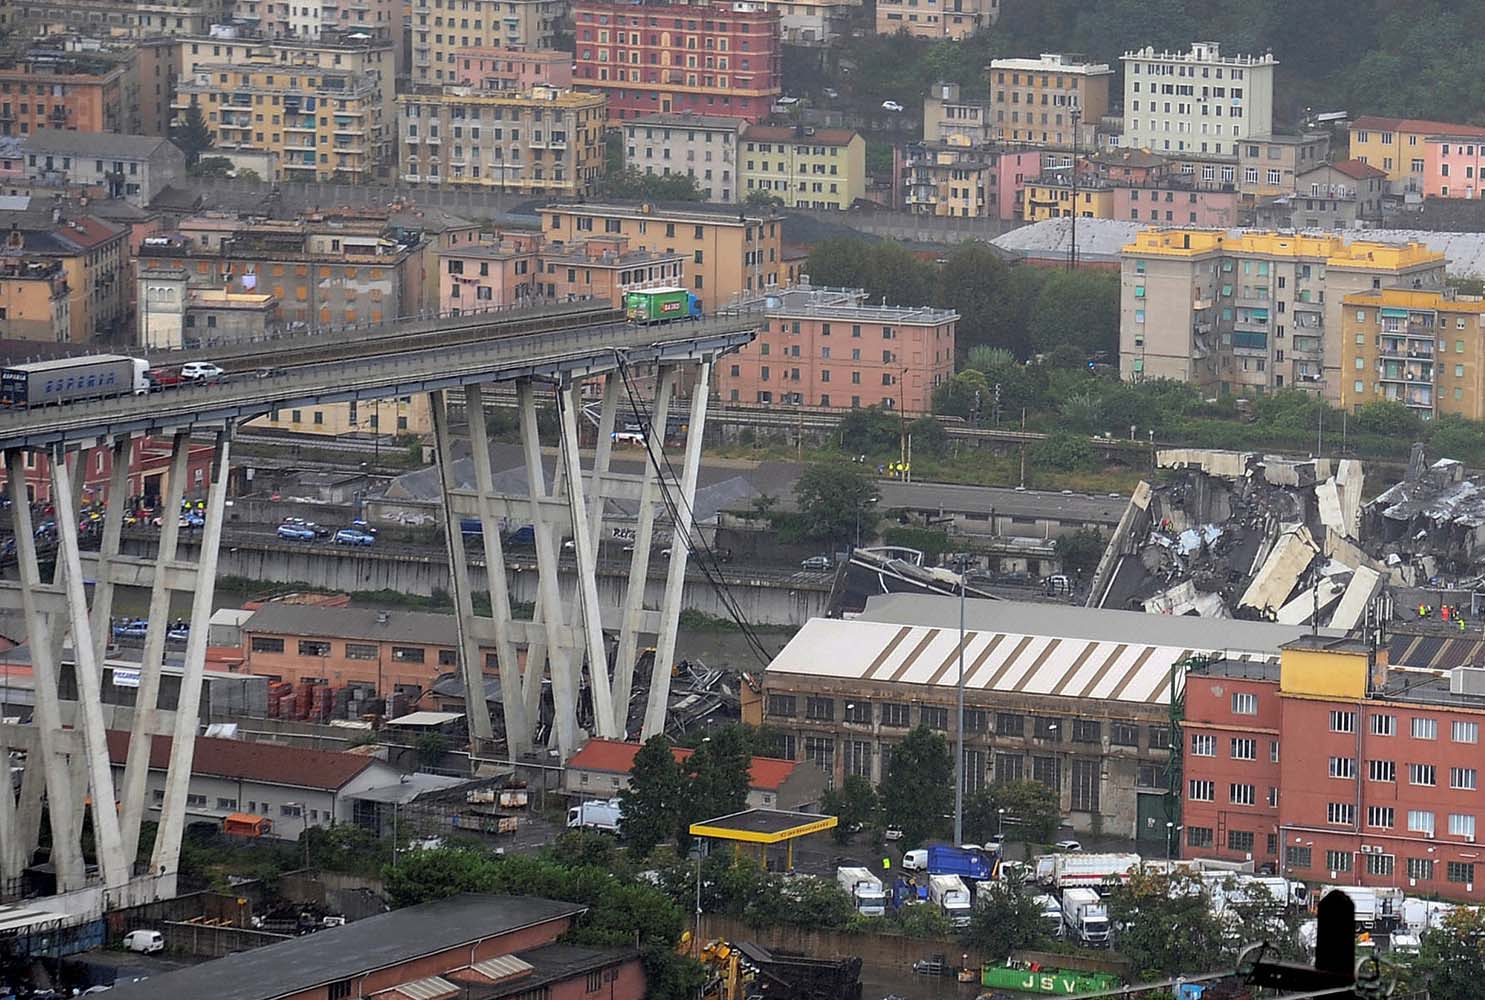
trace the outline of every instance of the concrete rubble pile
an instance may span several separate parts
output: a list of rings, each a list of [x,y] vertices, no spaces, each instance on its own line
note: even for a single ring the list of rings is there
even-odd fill
[[[1159,485],[1141,482],[1097,569],[1086,606],[1141,610],[1151,613],[1268,620],[1348,630],[1360,623],[1385,582],[1385,567],[1359,546],[1364,477],[1359,461],[1320,458],[1301,460],[1243,452],[1174,448],[1157,452],[1157,466],[1164,471]]]
[[[1462,463],[1445,457],[1427,465],[1421,445],[1415,444],[1406,479],[1380,494],[1363,508],[1362,525],[1369,552],[1385,567],[1389,584],[1399,587],[1452,586],[1472,591],[1485,583],[1485,477],[1467,477]]]

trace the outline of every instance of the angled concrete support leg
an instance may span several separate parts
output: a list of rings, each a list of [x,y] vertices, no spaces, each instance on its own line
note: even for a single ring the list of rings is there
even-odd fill
[[[553,688],[555,736],[560,757],[563,761],[577,751],[575,659],[564,646],[562,634],[562,607],[559,591],[559,568],[557,547],[543,512],[542,500],[546,499],[545,480],[538,430],[534,385],[529,379],[518,382],[521,436],[528,480],[539,575],[539,600],[546,639],[546,648]]]
[[[208,495],[190,616],[192,626],[188,636],[165,789],[150,870],[152,874],[164,875],[177,873],[198,720],[208,629],[206,625],[211,615],[226,496],[230,476],[229,459],[231,425],[217,432],[210,473]]]
[[[47,804],[53,832],[52,858],[59,892],[63,892],[82,887],[85,876],[81,846],[72,836],[61,833],[77,830],[59,705],[57,663],[52,654],[48,616],[44,610],[34,528],[26,486],[25,455],[20,449],[11,449],[5,455],[8,487],[10,492],[24,617],[31,642],[36,700],[33,713],[33,724],[38,730],[39,749],[27,756],[27,780],[36,769],[42,770]]]
[[[509,756],[514,759],[530,749],[534,719],[528,715],[523,695],[520,665],[511,633],[511,608],[500,527],[491,502],[494,486],[482,390],[478,384],[466,387],[466,408],[476,488],[480,502],[480,519],[496,644],[497,666],[501,682],[503,720]]]
[[[591,536],[578,443],[577,416],[581,406],[580,384],[574,383],[559,391],[558,400],[562,438],[560,452],[566,471],[570,517],[573,529],[573,546],[576,559],[576,603],[581,616],[593,703],[594,723],[597,735],[604,738],[615,738],[618,734],[614,726],[607,652],[603,637],[597,586],[596,546]]]
[[[124,434],[110,445],[110,478],[105,504],[105,512],[100,549],[99,571],[96,575],[91,612],[91,621],[95,658],[100,664],[104,660],[110,636],[114,588],[111,564],[119,553],[133,439]],[[126,854],[132,854],[126,842]]]
[[[664,469],[664,444],[670,404],[677,377],[677,368],[665,365],[659,371],[650,426],[647,431],[647,453],[642,474],[641,494],[637,514],[637,523],[629,577],[630,583],[625,596],[625,612],[616,659],[614,693],[616,724],[626,737],[633,677],[641,639],[640,624],[652,545],[655,510]]]
[[[690,547],[694,505],[708,400],[711,364],[709,360],[701,363],[697,380],[693,388],[682,476],[675,504],[677,512],[660,621],[660,630],[652,674],[642,740],[665,731],[670,682],[687,561]]]
[[[62,569],[73,640],[74,676],[78,697],[74,728],[81,730],[87,786],[91,790],[93,829],[97,858],[106,886],[112,888],[126,885],[130,876],[121,843],[117,807],[101,701],[101,669],[95,657],[80,556],[78,519],[69,464],[60,448],[53,453],[51,468],[58,540],[58,559]]]
[[[483,664],[475,624],[467,557],[459,515],[452,505],[453,491],[458,485],[454,477],[452,443],[444,392],[440,390],[429,393],[444,511],[446,544],[450,561],[450,579],[455,608],[455,624],[460,656],[460,671],[465,690],[465,704],[471,739],[475,741],[490,741],[493,737],[493,729],[484,692]],[[471,425],[483,422],[483,412],[466,412]]]
[[[158,729],[158,700],[172,591],[167,567],[177,559],[180,513],[188,471],[190,439],[186,433],[176,433],[172,439],[172,449],[165,497],[162,505],[160,538],[150,599],[148,625],[141,662],[141,673],[123,779],[123,800],[122,835],[126,854],[132,863],[137,856],[139,830],[147,807],[146,785],[152,739]]]

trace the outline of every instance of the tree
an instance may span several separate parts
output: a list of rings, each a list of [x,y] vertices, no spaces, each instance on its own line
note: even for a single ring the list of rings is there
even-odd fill
[[[808,259],[807,272],[815,286],[856,287],[864,289],[870,302],[876,304],[883,301],[890,305],[923,306],[935,301],[936,276],[931,264],[916,257],[903,245],[894,241],[869,242],[857,237],[831,237],[816,244]]]
[[[1050,352],[1062,345],[1069,345],[1087,357],[1094,354],[1109,355],[1118,351],[1119,317],[1119,279],[1117,274],[1103,272],[1058,270],[1049,274],[1040,290],[1030,326],[1031,337],[1038,351]]]
[[[987,425],[993,418],[993,392],[983,373],[971,368],[959,372],[934,390],[932,404],[935,413],[965,418],[975,425]]]
[[[1058,537],[1054,544],[1055,550],[1065,572],[1081,580],[1092,574],[1103,555],[1106,547],[1102,534],[1097,528],[1080,528],[1076,532]]]
[[[1096,457],[1092,446],[1087,439],[1074,434],[1056,433],[1037,443],[1032,449],[1033,457],[1037,466],[1068,472],[1089,470],[1096,466]]]
[[[914,453],[941,457],[947,453],[949,445],[948,431],[941,422],[931,416],[922,416],[910,422],[906,428]]]
[[[622,830],[629,847],[639,857],[646,857],[655,846],[669,838],[678,829],[685,780],[672,752],[670,741],[664,734],[650,737],[635,755],[628,786],[619,796],[623,818]]]
[[[1061,812],[1056,792],[1040,781],[995,782],[971,796],[966,803],[965,816],[966,835],[976,840],[987,840],[996,835],[1005,835],[1009,838],[1027,843],[1046,843],[1051,841],[1061,821]]]
[[[689,827],[693,823],[740,811],[745,808],[750,782],[750,771],[753,747],[749,732],[743,726],[728,726],[711,732],[685,761],[676,835],[678,845],[690,845]]]
[[[748,193],[745,199],[745,205],[751,208],[766,208],[781,207],[784,203],[782,199],[766,190],[757,189]]]
[[[1147,872],[1136,868],[1128,881],[1107,893],[1106,900],[1111,925],[1120,927],[1118,950],[1140,977],[1156,978],[1183,973],[1190,974],[1210,971],[1222,965],[1226,952],[1221,924],[1200,879],[1183,872]]]
[[[171,129],[171,141],[183,151],[188,166],[194,166],[202,152],[212,147],[214,140],[213,133],[208,127],[199,104],[192,103],[187,108],[184,114]]]
[[[881,782],[879,791],[886,823],[902,831],[905,844],[912,847],[947,831],[954,790],[954,769],[952,755],[943,735],[919,724],[893,751],[888,772]]]
[[[1406,966],[1415,987],[1426,987],[1431,1000],[1470,1000],[1480,995],[1480,984],[1485,981],[1485,912],[1474,908],[1458,907],[1445,916],[1440,927],[1425,930],[1421,936],[1419,952]]]
[[[874,484],[857,465],[845,463],[813,464],[800,477],[794,489],[801,522],[800,529],[804,537],[846,546],[855,539],[858,529],[863,536],[869,534],[875,529],[877,514],[872,504],[874,497]]]
[[[192,171],[193,176],[212,178],[226,178],[231,176],[233,172],[232,161],[226,157],[218,156],[202,157],[197,160]]]
[[[956,336],[956,346],[962,357],[984,347],[1008,347],[1006,332],[1000,327],[1000,317],[1005,313],[1005,299],[1009,292],[1008,275],[1009,267],[991,246],[979,242],[964,242],[955,247],[941,268],[938,277],[938,302],[942,307],[955,310],[960,316]]]
[[[856,827],[866,827],[875,821],[880,805],[876,791],[868,779],[859,775],[849,775],[838,789],[834,788],[827,791],[822,801],[822,810],[827,814],[836,816],[838,820],[837,826],[831,831],[837,843],[844,844],[849,843]]]
[[[244,167],[236,169],[235,179],[243,182],[254,183],[262,183],[262,177],[253,169]]]
[[[1016,950],[1041,946],[1047,940],[1040,909],[1020,887],[1003,882],[981,883],[969,927],[963,936],[964,943],[979,950],[993,963],[1001,963]]]
[[[841,450],[848,454],[872,456],[887,453],[897,454],[900,446],[902,423],[899,416],[879,406],[852,409],[842,417],[839,429]]]
[[[1409,408],[1401,402],[1389,400],[1373,400],[1362,405],[1356,415],[1356,422],[1360,430],[1388,437],[1411,440],[1421,431],[1421,423]]]
[[[655,174],[643,172],[634,167],[621,166],[607,173],[600,186],[605,196],[614,199],[667,202],[672,201],[696,202],[705,200],[706,192],[701,189],[693,176],[687,173]]]

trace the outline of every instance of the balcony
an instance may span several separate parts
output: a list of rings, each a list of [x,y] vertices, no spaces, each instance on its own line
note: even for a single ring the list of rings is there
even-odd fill
[[[1406,362],[1391,361],[1378,364],[1378,374],[1381,381],[1386,382],[1421,383],[1432,384],[1434,377],[1434,365],[1430,362]]]

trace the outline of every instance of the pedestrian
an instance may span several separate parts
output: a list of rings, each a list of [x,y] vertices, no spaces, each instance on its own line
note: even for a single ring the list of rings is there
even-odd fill
[[[1417,613],[1419,619],[1423,619],[1426,618],[1426,607],[1424,603],[1420,602],[1418,606]]]
[[[1440,615],[1441,620],[1447,623],[1450,619],[1450,615],[1451,609],[1449,605],[1445,604],[1441,606]]]
[[[890,871],[891,867],[891,860],[890,856],[884,856],[882,860],[882,867],[884,871]]]
[[[1461,617],[1457,617],[1458,630],[1460,634],[1465,634],[1466,630],[1466,621]]]

